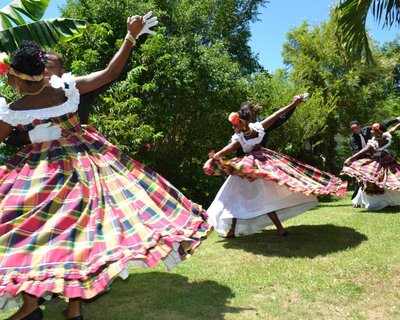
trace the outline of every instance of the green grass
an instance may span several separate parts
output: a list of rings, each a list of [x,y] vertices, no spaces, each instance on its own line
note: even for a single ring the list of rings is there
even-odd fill
[[[376,213],[353,208],[348,195],[342,200],[320,203],[318,207],[284,223],[290,233],[288,237],[277,237],[272,227],[254,235],[232,239],[222,239],[215,232],[200,246],[192,257],[169,272],[162,266],[156,269],[133,269],[130,277],[126,280],[116,279],[109,292],[83,305],[85,319],[107,320],[188,319],[208,320],[287,319],[400,319],[400,213],[400,208],[392,208]],[[60,312],[66,304],[60,298],[45,304],[45,319],[62,319]]]

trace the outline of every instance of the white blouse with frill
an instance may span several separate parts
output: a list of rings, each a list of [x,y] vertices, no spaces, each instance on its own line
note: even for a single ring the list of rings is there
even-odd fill
[[[67,101],[57,106],[38,109],[20,110],[14,110],[10,109],[4,98],[0,98],[0,120],[1,120],[13,126],[29,124],[38,119],[41,120],[61,116],[65,114],[77,111],[80,97],[79,91],[76,87],[75,78],[69,73],[67,74],[63,74],[61,78],[57,76],[53,75],[50,80],[50,85],[54,88],[61,88],[64,90]]]
[[[251,152],[255,145],[257,145],[261,143],[265,134],[264,128],[260,122],[257,122],[253,123],[249,123],[250,128],[258,133],[258,136],[254,138],[246,140],[243,133],[244,132],[236,133],[232,136],[232,141],[238,141],[243,149],[244,152],[247,153]]]

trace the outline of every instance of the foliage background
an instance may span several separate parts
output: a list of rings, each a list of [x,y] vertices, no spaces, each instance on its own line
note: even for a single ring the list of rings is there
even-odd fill
[[[288,154],[322,169],[339,174],[343,161],[350,153],[348,142],[349,135],[348,122],[355,119],[366,125],[400,115],[399,104],[399,70],[400,48],[397,40],[379,47],[372,42],[371,49],[376,64],[369,65],[354,59],[343,51],[338,35],[336,12],[332,12],[331,19],[316,26],[311,26],[306,22],[288,32],[283,54],[286,67],[273,73],[262,69],[249,45],[250,35],[249,24],[256,20],[259,8],[268,4],[267,0],[201,0],[197,1],[181,0],[116,1],[96,0],[69,0],[62,10],[62,17],[87,20],[87,28],[82,37],[50,49],[63,54],[67,69],[78,75],[87,74],[105,67],[119,47],[126,31],[126,16],[151,10],[160,22],[156,36],[141,36],[125,71],[118,81],[96,101],[89,122],[125,152],[164,176],[189,197],[205,206],[210,203],[223,182],[223,178],[210,177],[203,174],[202,167],[210,150],[224,147],[233,132],[227,119],[229,112],[238,110],[241,102],[248,100],[261,103],[263,107],[259,115],[264,116],[291,102],[293,96],[308,91],[312,97],[299,107],[290,120],[272,133],[269,139],[269,147]],[[0,86],[0,93],[12,100],[14,96],[7,86]],[[399,142],[391,145],[395,155],[400,153]],[[15,151],[3,147],[1,153],[10,155]]]

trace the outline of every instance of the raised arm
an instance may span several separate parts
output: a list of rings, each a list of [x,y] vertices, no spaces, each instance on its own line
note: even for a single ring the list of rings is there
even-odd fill
[[[285,123],[291,117],[295,110],[295,107],[288,112],[287,113],[282,115],[275,120],[270,126],[266,132],[269,132],[279,127]]]
[[[131,50],[135,43],[135,39],[140,33],[145,23],[143,16],[135,16],[133,17],[129,17],[127,21],[127,34],[120,48],[111,60],[107,67],[104,69],[85,76],[77,77],[76,80],[76,85],[81,95],[97,89],[115,79],[120,75],[127,60],[131,54]]]
[[[238,141],[234,141],[232,142],[231,142],[226,146],[216,153],[211,155],[212,158],[216,159],[220,159],[224,156],[226,155],[234,152],[240,148],[242,147]]]
[[[388,130],[388,131],[391,135],[393,133],[400,128],[400,122],[398,123],[393,127]]]
[[[382,126],[387,127],[385,128],[392,126],[390,125],[396,124],[400,122],[400,117],[399,117],[392,119],[383,121],[381,124]]]
[[[302,102],[304,101],[302,96],[301,95],[299,96],[295,96],[293,99],[292,103],[280,109],[272,114],[262,121],[261,122],[265,130],[268,130],[275,122],[278,118],[285,114],[289,112]]]

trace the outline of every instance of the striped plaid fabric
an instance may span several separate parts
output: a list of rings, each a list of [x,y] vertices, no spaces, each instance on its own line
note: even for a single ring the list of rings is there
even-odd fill
[[[341,173],[356,178],[360,184],[367,184],[367,182],[375,184],[381,188],[389,190],[396,190],[400,191],[400,166],[394,157],[386,155],[378,158],[363,158],[352,162],[350,166],[344,166]]]
[[[329,173],[317,169],[311,166],[301,162],[289,156],[267,149],[263,149],[259,151],[255,151],[242,157],[237,157],[227,161],[210,159],[205,164],[203,168],[205,173],[209,175],[237,175],[252,180],[259,178],[275,181],[280,185],[284,185],[294,192],[301,192],[307,195],[311,194],[318,195],[335,194],[340,195],[344,195],[347,187],[347,182],[343,181],[337,177]]]
[[[9,296],[16,297],[22,291],[38,296],[48,292],[58,293],[68,297],[92,298],[107,288],[114,277],[124,271],[128,264],[155,267],[160,260],[170,261],[173,252],[176,263],[188,257],[212,229],[206,222],[206,212],[198,205],[189,200],[161,176],[125,155],[91,127],[81,128],[76,115],[68,114],[51,120],[64,128],[60,140],[29,145],[20,150],[10,162],[0,168],[0,299]],[[20,127],[26,130],[32,126]]]

